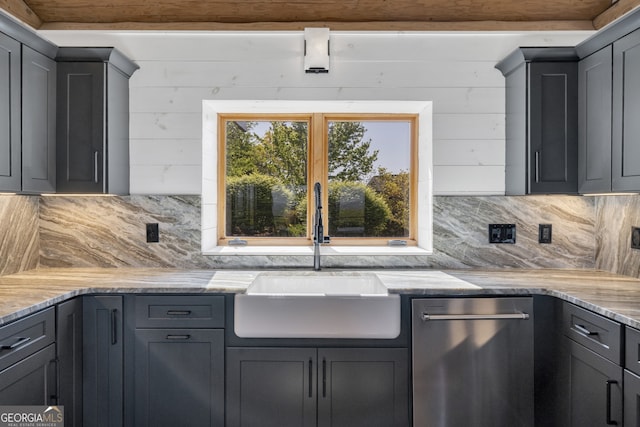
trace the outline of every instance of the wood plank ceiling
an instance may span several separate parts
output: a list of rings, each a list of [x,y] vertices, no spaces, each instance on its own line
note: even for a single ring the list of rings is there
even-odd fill
[[[333,30],[417,30],[421,31],[490,30],[589,30],[601,28],[639,5],[639,0],[399,0],[0,0],[0,8],[37,29],[102,29],[251,30],[297,30],[311,26],[327,26]]]

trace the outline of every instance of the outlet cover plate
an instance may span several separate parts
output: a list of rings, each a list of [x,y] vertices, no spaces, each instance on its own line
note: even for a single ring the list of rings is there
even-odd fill
[[[551,244],[552,242],[552,224],[539,224],[539,243],[542,244]]]
[[[160,242],[159,241],[159,224],[157,223],[147,223],[146,226],[146,239],[148,243]]]
[[[632,227],[631,236],[631,248],[634,249],[640,249],[640,227]]]
[[[489,224],[488,231],[489,243],[499,243],[516,244],[516,224]]]

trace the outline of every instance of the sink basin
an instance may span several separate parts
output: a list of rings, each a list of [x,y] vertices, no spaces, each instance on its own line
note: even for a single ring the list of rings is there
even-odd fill
[[[389,294],[387,289],[375,274],[361,273],[288,273],[260,273],[248,288],[245,294],[236,294],[234,302],[234,329],[237,336],[247,338],[347,338],[388,339],[396,338],[400,332],[400,295]]]
[[[246,295],[269,295],[292,296],[346,296],[350,295],[357,296],[388,296],[388,291],[377,276],[373,274],[349,274],[343,275],[316,273],[306,275],[302,274],[286,275],[259,274],[247,289]]]

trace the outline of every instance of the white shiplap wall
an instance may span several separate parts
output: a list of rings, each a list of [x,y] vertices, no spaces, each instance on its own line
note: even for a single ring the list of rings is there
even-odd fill
[[[589,36],[591,32],[499,33],[384,33],[331,32],[331,67],[328,75],[308,75],[303,72],[303,32],[153,32],[41,31],[43,36],[62,46],[115,46],[141,66],[131,79],[131,194],[200,194],[202,182],[202,99],[225,100],[400,100],[433,101],[433,132],[434,194],[504,194],[505,134],[504,78],[493,66],[517,46],[572,46]]]

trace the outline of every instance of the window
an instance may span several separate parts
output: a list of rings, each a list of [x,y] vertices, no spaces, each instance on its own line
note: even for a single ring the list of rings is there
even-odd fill
[[[313,184],[320,181],[323,191],[323,220],[334,245],[386,245],[389,240],[403,240],[412,246],[416,239],[417,145],[417,114],[218,114],[218,244],[223,245],[236,238],[248,241],[250,245],[309,245],[312,238],[311,222],[314,209]]]

